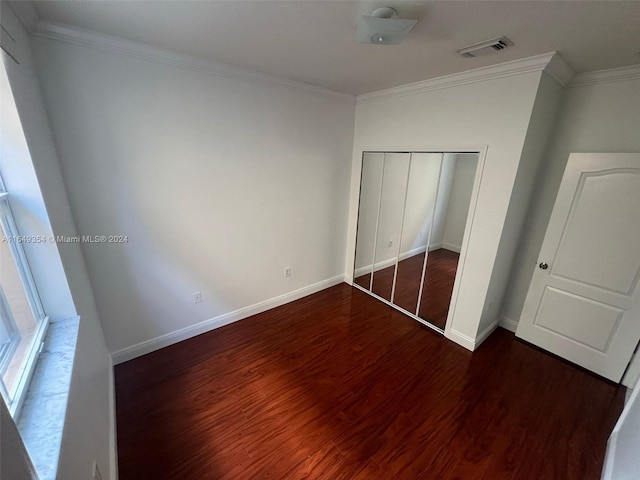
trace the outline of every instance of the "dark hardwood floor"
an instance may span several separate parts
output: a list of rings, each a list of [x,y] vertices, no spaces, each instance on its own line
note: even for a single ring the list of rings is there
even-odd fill
[[[599,480],[607,439],[622,408],[625,390],[519,341],[503,329],[497,331],[473,354],[355,288],[342,284],[300,300],[116,366],[117,424],[120,480],[161,479],[424,479],[545,480],[558,479]]]
[[[418,316],[444,330],[445,326],[459,258],[459,253],[444,249],[429,251],[429,255]],[[424,253],[410,257],[399,262],[393,303],[415,314],[418,300],[424,259]],[[391,266],[375,272],[372,292],[388,301],[391,297],[395,266]],[[354,281],[368,290],[370,284],[370,273],[357,277]]]

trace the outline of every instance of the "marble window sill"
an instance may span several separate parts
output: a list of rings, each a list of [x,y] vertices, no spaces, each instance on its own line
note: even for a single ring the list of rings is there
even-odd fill
[[[79,317],[51,322],[45,336],[43,349],[37,361],[34,373],[17,424],[24,443],[38,474],[40,480],[54,480],[56,476],[63,431],[79,325]]]

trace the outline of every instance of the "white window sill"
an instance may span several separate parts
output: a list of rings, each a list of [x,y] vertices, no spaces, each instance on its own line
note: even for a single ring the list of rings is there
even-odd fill
[[[54,480],[56,476],[65,418],[78,333],[79,317],[51,322],[45,337],[43,349],[37,361],[34,372],[17,424],[24,443],[38,474],[40,480]]]

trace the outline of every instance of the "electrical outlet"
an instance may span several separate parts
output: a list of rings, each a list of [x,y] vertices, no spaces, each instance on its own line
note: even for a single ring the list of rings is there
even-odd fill
[[[201,292],[198,291],[193,293],[193,300],[195,304],[203,302],[202,301],[202,296]]]
[[[393,239],[390,239],[388,243],[388,247],[391,248],[393,244]]]
[[[92,467],[92,475],[91,480],[102,480],[102,476],[100,470],[96,461],[94,461]]]
[[[284,278],[291,277],[291,267],[285,267],[284,270]]]

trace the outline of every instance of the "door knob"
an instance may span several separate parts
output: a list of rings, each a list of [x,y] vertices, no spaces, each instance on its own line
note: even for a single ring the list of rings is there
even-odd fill
[[[548,268],[548,264],[544,262],[543,262],[539,264],[539,268],[543,270],[546,270]]]

